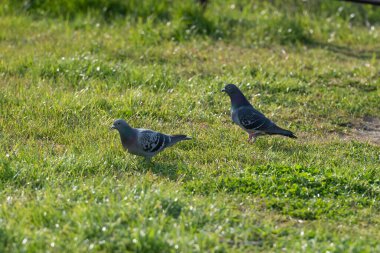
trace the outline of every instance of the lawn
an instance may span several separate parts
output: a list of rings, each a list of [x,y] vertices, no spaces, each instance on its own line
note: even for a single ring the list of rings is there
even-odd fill
[[[380,252],[380,8],[337,1],[234,1],[212,0],[204,10],[194,1],[62,1],[19,1],[3,0],[0,4],[0,252],[302,252]],[[279,125],[296,133],[298,140],[275,136],[260,137],[253,145],[247,142],[248,135],[230,120],[230,98],[220,90],[228,83],[236,83],[252,104]],[[171,134],[186,134],[194,138],[167,149],[148,162],[123,151],[117,132],[108,130],[113,121],[122,117],[132,126],[152,129]]]

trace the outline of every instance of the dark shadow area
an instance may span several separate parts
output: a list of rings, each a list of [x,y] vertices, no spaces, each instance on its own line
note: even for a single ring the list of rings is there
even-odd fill
[[[289,156],[295,155],[293,154],[300,151],[299,150],[298,147],[296,150],[294,147],[290,147],[286,145],[284,145],[280,143],[277,144],[271,147],[272,150],[276,152],[282,152],[288,155]],[[302,149],[304,149],[303,147]]]
[[[380,6],[380,0],[341,0],[347,2],[351,2],[359,4],[369,4],[373,5]]]
[[[37,18],[44,17],[48,17],[55,18],[59,17],[67,19],[73,19],[78,16],[85,16],[89,14],[94,14],[98,15],[108,22],[115,20],[115,19],[129,17],[135,20],[141,18],[145,20],[152,16],[161,21],[168,21],[170,18],[170,1],[165,1],[158,3],[153,0],[140,1],[136,0],[124,1],[112,0],[106,1],[102,0],[82,1],[62,1],[58,0],[48,1],[26,0],[27,1],[16,0],[10,2],[9,7],[10,11],[17,12],[15,13],[25,12]]]
[[[330,43],[315,41],[308,43],[308,46],[315,48],[320,48],[325,49],[331,52],[342,55],[347,57],[351,57],[353,58],[366,60],[371,59],[375,56],[373,55],[379,55],[380,53],[380,48],[378,49],[370,50],[366,50],[356,49],[348,46],[332,44]]]
[[[156,175],[161,177],[165,177],[171,180],[176,181],[183,173],[183,171],[187,171],[188,168],[187,165],[182,162],[177,163],[173,162],[174,163],[166,162],[162,163],[154,161],[154,159],[152,160],[147,160],[143,159],[138,162],[138,164],[140,168],[139,172],[145,173],[149,171]]]

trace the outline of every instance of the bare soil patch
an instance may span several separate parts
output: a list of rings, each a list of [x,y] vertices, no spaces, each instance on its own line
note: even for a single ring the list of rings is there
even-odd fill
[[[370,142],[376,144],[376,145],[380,145],[380,118],[374,117],[369,117],[367,116],[357,121],[344,124],[344,126],[348,127],[353,129],[352,135],[351,137],[360,141]]]

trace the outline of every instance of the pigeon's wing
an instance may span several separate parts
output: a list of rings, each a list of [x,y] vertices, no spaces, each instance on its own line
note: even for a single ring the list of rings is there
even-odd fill
[[[143,151],[147,153],[154,154],[164,149],[171,141],[171,137],[167,135],[157,132],[149,130],[140,130],[138,134],[138,142]]]
[[[267,118],[261,113],[252,108],[248,107],[243,107],[245,108],[240,108],[237,115],[241,126],[248,130],[257,131],[261,131],[265,132],[273,128],[274,124],[274,123]]]

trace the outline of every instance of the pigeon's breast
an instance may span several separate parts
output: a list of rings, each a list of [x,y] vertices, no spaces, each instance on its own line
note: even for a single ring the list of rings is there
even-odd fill
[[[231,117],[233,122],[239,125],[240,125],[239,119],[238,116],[238,111],[233,109],[231,109]]]

